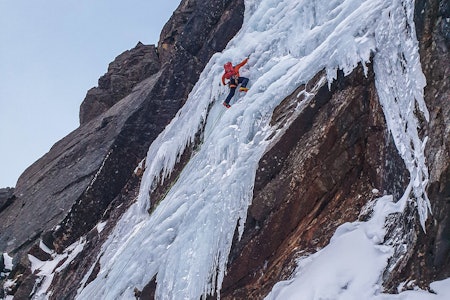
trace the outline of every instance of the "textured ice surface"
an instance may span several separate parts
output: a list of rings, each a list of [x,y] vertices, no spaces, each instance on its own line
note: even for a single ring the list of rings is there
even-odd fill
[[[105,244],[99,257],[101,267],[96,279],[79,289],[78,299],[134,299],[133,291],[135,287],[141,289],[156,275],[158,299],[196,299],[220,290],[236,225],[241,233],[251,199],[256,169],[268,143],[267,138],[272,131],[268,124],[275,107],[301,84],[307,82],[320,71],[325,69],[329,83],[336,78],[338,68],[348,74],[360,63],[364,66],[374,57],[377,88],[389,128],[411,175],[411,184],[404,197],[405,202],[411,190],[417,203],[422,222],[426,219],[429,203],[424,191],[428,176],[423,154],[424,140],[419,139],[414,111],[416,104],[427,118],[428,114],[422,96],[425,81],[420,66],[412,17],[413,1],[357,0],[261,0],[245,0],[245,19],[241,30],[222,53],[215,54],[206,67],[183,108],[149,148],[146,168],[137,202],[126,212]],[[381,210],[376,222],[368,224],[354,223],[338,230],[335,242],[341,248],[358,243],[368,256],[375,258],[368,267],[373,272],[364,279],[351,283],[365,289],[368,296],[377,293],[379,273],[391,252],[387,247],[377,245],[382,240],[384,216],[392,210]],[[195,135],[204,126],[204,142],[184,169],[173,187],[150,216],[147,212],[150,204],[149,192],[156,182],[163,179],[170,173],[187,144],[193,142]],[[226,96],[227,88],[220,85],[223,64],[230,60],[237,64],[249,54],[251,59],[243,73],[250,78],[248,94],[237,95],[226,112],[221,103]],[[330,297],[341,290],[337,288],[329,290]],[[368,232],[375,232],[373,236],[376,240],[366,236]],[[326,248],[319,254],[325,260]],[[304,288],[321,287],[319,283]],[[354,273],[344,278],[354,278]],[[343,240],[351,232],[355,234]]]

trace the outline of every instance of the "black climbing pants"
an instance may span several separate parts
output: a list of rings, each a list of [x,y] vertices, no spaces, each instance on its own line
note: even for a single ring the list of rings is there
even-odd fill
[[[245,88],[248,83],[249,79],[245,77],[239,77],[237,81],[237,83],[235,83],[232,81],[230,81],[229,85],[230,87],[230,91],[226,99],[225,98],[225,103],[228,104],[233,97],[238,84],[242,85],[240,86]]]

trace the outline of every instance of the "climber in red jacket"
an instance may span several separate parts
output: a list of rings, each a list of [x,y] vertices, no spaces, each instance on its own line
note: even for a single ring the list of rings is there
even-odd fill
[[[239,90],[244,92],[248,91],[247,85],[249,80],[248,78],[239,76],[239,69],[248,62],[248,57],[242,61],[242,62],[235,66],[233,66],[231,62],[227,62],[224,66],[225,71],[222,77],[222,84],[225,85],[225,80],[228,79],[228,84],[230,88],[230,91],[227,97],[223,103],[224,106],[228,108],[231,107],[229,103],[235,93],[236,88],[240,84],[241,86]]]

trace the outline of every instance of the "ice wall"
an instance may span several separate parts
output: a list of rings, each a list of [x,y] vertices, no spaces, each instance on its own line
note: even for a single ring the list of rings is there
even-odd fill
[[[235,228],[242,232],[248,206],[251,202],[254,179],[259,160],[263,154],[272,130],[269,123],[274,108],[301,84],[305,83],[324,68],[330,83],[336,76],[337,69],[343,69],[347,75],[361,62],[363,66],[370,61],[370,55],[375,52],[377,84],[389,127],[414,179],[411,184],[422,217],[426,218],[427,199],[424,190],[427,174],[423,158],[423,143],[411,127],[417,126],[413,110],[416,101],[423,112],[427,113],[421,97],[424,82],[418,62],[417,43],[409,20],[399,24],[405,13],[410,17],[411,2],[375,0],[283,0],[247,0],[243,28],[222,53],[215,54],[206,67],[184,106],[173,120],[149,148],[146,167],[138,200],[124,215],[103,247],[98,259],[101,267],[96,279],[79,289],[78,299],[134,299],[133,288],[141,289],[155,276],[158,284],[156,294],[158,299],[197,299],[220,290]],[[148,216],[149,192],[154,184],[170,173],[187,144],[194,141],[195,135],[201,128],[205,129],[203,142],[163,201]],[[228,111],[221,104],[228,90],[219,84],[224,62],[230,60],[236,63],[249,55],[250,59],[244,74],[250,78],[250,92],[235,97]],[[405,123],[399,127],[392,121],[399,117]],[[405,34],[404,26],[410,28]]]

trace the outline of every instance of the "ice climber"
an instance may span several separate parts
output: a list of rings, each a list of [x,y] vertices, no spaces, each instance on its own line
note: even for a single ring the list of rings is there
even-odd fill
[[[225,79],[229,79],[228,83],[230,90],[229,94],[223,103],[224,106],[228,108],[231,107],[229,103],[233,97],[236,89],[239,84],[241,85],[239,91],[247,92],[248,90],[247,86],[249,79],[245,77],[239,77],[239,69],[247,63],[249,56],[242,61],[242,62],[235,66],[233,66],[231,62],[227,62],[224,66],[225,71],[222,77],[222,85],[226,85]]]

